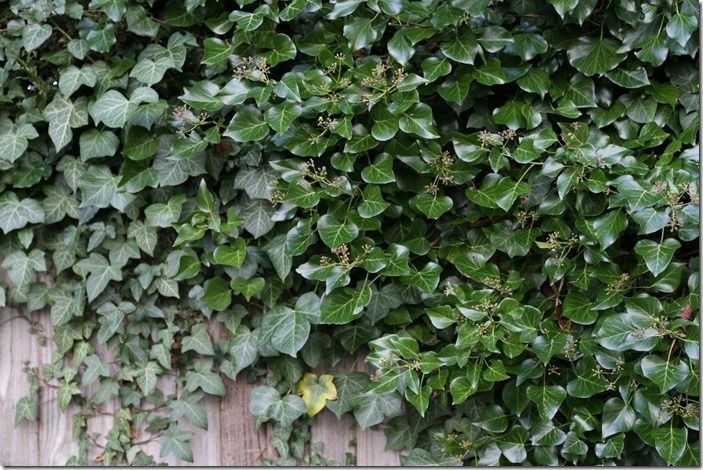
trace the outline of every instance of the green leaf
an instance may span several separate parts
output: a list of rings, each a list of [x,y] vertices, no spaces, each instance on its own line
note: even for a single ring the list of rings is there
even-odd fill
[[[172,60],[167,57],[162,57],[156,60],[146,59],[139,60],[130,73],[130,77],[134,77],[138,81],[149,87],[162,81],[165,73],[172,65]]]
[[[23,421],[34,422],[38,420],[38,400],[36,396],[30,396],[26,397],[23,397],[19,399],[16,405],[15,416],[15,427],[19,426]]]
[[[320,320],[322,324],[345,324],[350,322],[359,316],[365,306],[370,302],[371,291],[368,287],[358,290],[344,287],[337,289],[322,297],[320,308],[321,315]]]
[[[90,159],[113,156],[117,150],[119,143],[118,137],[113,133],[109,131],[100,131],[95,129],[91,129],[82,133],[80,137],[80,150],[81,160],[86,161]]]
[[[203,41],[204,54],[201,63],[208,65],[216,65],[225,62],[229,57],[233,53],[234,49],[232,45],[227,43],[218,38],[208,38]]]
[[[414,134],[423,138],[432,139],[439,138],[433,123],[432,109],[427,105],[422,103],[419,103],[400,117],[399,126],[402,131],[409,134]]]
[[[28,53],[39,47],[51,37],[53,31],[51,26],[47,24],[41,24],[33,23],[22,28],[22,44]]]
[[[272,345],[276,350],[289,355],[295,357],[305,344],[310,333],[310,323],[306,317],[302,312],[285,307],[280,306],[276,306],[265,313],[262,322],[261,329],[263,334],[270,339]]]
[[[570,63],[579,71],[587,76],[591,76],[597,74],[603,74],[612,70],[618,66],[625,58],[626,54],[618,52],[618,46],[617,42],[611,39],[598,39],[590,37],[581,37],[574,44],[567,49],[567,55]]]
[[[184,353],[188,351],[194,351],[203,355],[214,355],[215,353],[210,337],[207,331],[206,325],[202,324],[196,324],[191,330],[191,334],[183,338],[181,351]]]
[[[122,274],[120,266],[113,265],[105,258],[101,255],[96,253],[91,253],[90,257],[82,260],[75,265],[89,273],[86,284],[86,291],[89,301],[95,300],[104,290],[111,281],[122,281]]]
[[[586,223],[591,235],[598,241],[602,249],[604,250],[614,243],[622,232],[627,228],[628,222],[627,218],[621,210],[611,211],[604,215],[599,217],[587,220]]]
[[[474,59],[480,50],[478,43],[474,35],[469,28],[465,28],[461,33],[456,35],[451,39],[441,45],[441,50],[444,55],[455,62],[472,65],[474,64]]]
[[[659,243],[652,240],[644,239],[640,240],[635,244],[634,251],[643,258],[648,269],[655,277],[664,272],[671,262],[676,251],[681,247],[681,243],[677,240],[672,238],[668,238]]]
[[[481,188],[471,188],[467,189],[466,194],[470,201],[483,207],[494,208],[500,208],[507,212],[512,206],[518,197],[529,194],[530,188],[525,182],[516,182],[508,177],[499,178],[498,175],[490,175],[483,180]]]
[[[58,94],[56,94],[51,102],[45,108],[43,114],[45,118],[49,121],[49,135],[57,151],[59,151],[71,142],[73,134],[72,128],[80,127],[88,124],[87,114],[85,110],[84,99],[79,99],[74,103]]]
[[[453,200],[449,197],[436,194],[433,195],[425,193],[419,193],[409,200],[417,209],[430,219],[437,219],[453,208]]]
[[[592,301],[582,294],[575,292],[569,292],[564,300],[562,314],[567,318],[578,324],[587,325],[595,323],[598,317],[598,312],[592,309],[593,305]]]
[[[649,379],[659,387],[660,391],[664,394],[686,379],[689,373],[689,368],[685,362],[677,360],[666,360],[658,356],[650,355],[642,359],[641,366],[643,375]]]
[[[241,266],[246,256],[246,244],[244,240],[240,238],[234,239],[231,245],[221,245],[216,248],[213,253],[213,258],[215,263],[228,266],[237,267]]]
[[[623,432],[631,431],[635,423],[636,415],[634,410],[620,398],[610,398],[605,404],[603,408],[602,423],[602,429],[601,433],[603,438]]]
[[[113,128],[122,128],[132,116],[135,110],[135,105],[129,101],[126,97],[116,90],[110,90],[103,94],[94,102],[90,108],[90,113],[96,124],[103,123],[107,126]]]
[[[285,132],[295,120],[302,114],[302,108],[298,104],[287,102],[273,106],[267,110],[264,117],[266,122],[273,130],[279,133]]]
[[[155,389],[157,384],[158,376],[161,372],[161,368],[154,361],[150,361],[141,368],[137,370],[137,374],[136,381],[143,394],[146,396],[150,395]]]
[[[241,216],[244,221],[242,226],[255,238],[259,238],[267,233],[273,228],[274,224],[272,220],[273,209],[270,202],[263,200],[255,199],[249,201],[243,206]]]
[[[655,441],[655,446],[657,451],[667,464],[672,466],[676,464],[683,455],[685,451],[688,438],[688,432],[687,428],[675,428],[672,421],[669,425],[659,428],[654,431]]]
[[[88,66],[84,66],[81,68],[71,65],[61,72],[58,83],[59,89],[66,98],[70,97],[74,92],[84,85],[91,88],[95,86],[97,77],[92,67]]]
[[[362,195],[363,201],[357,208],[359,215],[363,218],[372,218],[384,212],[391,205],[383,199],[379,186],[375,185],[367,185],[364,190]]]
[[[30,223],[43,223],[45,215],[40,204],[36,200],[27,198],[19,200],[15,193],[11,192],[4,192],[0,197],[0,229],[6,234],[14,230],[23,228]]]
[[[168,407],[170,412],[169,416],[173,420],[177,421],[181,418],[184,417],[195,426],[201,429],[208,430],[208,420],[207,415],[202,406],[197,403],[203,395],[200,392],[195,394],[183,394],[180,398],[169,403]]]
[[[207,280],[204,286],[204,293],[202,299],[204,303],[214,310],[221,311],[225,310],[231,303],[231,290],[227,281],[219,277]]]
[[[231,281],[230,285],[234,291],[242,295],[248,301],[265,287],[265,282],[263,278],[257,277],[250,279],[245,279],[241,277],[237,277]]]
[[[160,457],[162,458],[172,453],[176,458],[190,462],[193,462],[193,453],[189,442],[193,434],[192,432],[183,430],[177,425],[172,425],[163,435],[160,440]]]
[[[385,417],[400,414],[401,410],[401,400],[394,392],[381,395],[372,393],[363,394],[359,399],[354,409],[354,417],[363,430],[382,422]]]
[[[563,387],[556,385],[549,386],[535,385],[529,385],[527,388],[527,396],[537,407],[540,416],[547,420],[551,420],[559,410],[561,404],[567,396],[567,392]]]
[[[110,206],[118,191],[118,179],[113,175],[108,167],[103,166],[92,167],[82,175],[78,183],[81,190],[82,198],[80,207],[94,206],[98,208],[104,208]]]
[[[622,87],[632,89],[644,87],[650,84],[646,70],[642,67],[639,67],[633,70],[630,70],[619,68],[606,73],[605,76],[614,83]]]
[[[343,244],[348,243],[357,238],[359,234],[359,229],[354,223],[348,222],[340,222],[331,215],[327,214],[319,218],[317,225],[317,230],[323,242],[330,248],[336,248]]]
[[[363,169],[361,173],[361,177],[365,182],[373,184],[381,184],[394,182],[396,179],[393,170],[393,162],[394,160],[392,156],[386,153],[382,153],[377,157],[373,163]]]
[[[693,15],[689,16],[679,12],[678,9],[676,14],[672,15],[668,22],[665,30],[668,37],[676,41],[680,46],[685,47],[692,35],[696,31],[698,24],[697,17]]]

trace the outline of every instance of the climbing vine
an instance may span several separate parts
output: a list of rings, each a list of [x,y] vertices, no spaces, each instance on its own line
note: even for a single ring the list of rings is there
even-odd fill
[[[89,449],[100,445],[99,460],[106,464],[153,465],[168,455],[193,460],[184,419],[204,430],[208,425],[200,400],[228,393],[224,379],[254,383],[250,411],[258,424],[272,422],[276,463],[326,463],[310,440],[309,425],[325,407],[339,417],[350,413],[362,428],[383,424],[389,449],[405,450],[401,463],[429,465],[699,465],[699,315],[698,4],[693,0],[653,0],[282,0],[9,0],[0,11],[0,256],[6,282],[0,289],[0,305],[14,308],[40,341],[53,343],[55,354],[49,363],[26,365],[31,387],[17,404],[16,425],[38,419],[41,389],[55,388],[62,411],[75,404],[73,431],[81,446],[68,463],[87,465]],[[107,403],[116,403],[114,426],[102,438],[86,431],[89,417],[105,412]],[[344,357],[366,361],[370,373],[337,367]],[[37,317],[50,314],[52,329],[43,330]],[[148,455],[145,443],[159,441],[160,453]],[[175,392],[163,392],[163,381],[175,383]]]

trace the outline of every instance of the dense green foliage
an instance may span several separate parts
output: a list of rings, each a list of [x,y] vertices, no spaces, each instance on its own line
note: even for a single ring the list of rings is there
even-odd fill
[[[94,437],[85,433],[86,420],[113,398],[120,403],[103,457],[106,463],[152,464],[131,429],[138,428],[160,440],[162,453],[192,459],[183,418],[204,429],[208,421],[198,402],[205,394],[225,395],[224,377],[261,383],[253,392],[251,410],[259,422],[273,421],[280,463],[312,458],[305,449],[311,419],[324,405],[336,414],[352,413],[362,428],[385,422],[388,448],[411,449],[405,464],[699,464],[698,217],[698,6],[694,0],[337,0],[266,0],[9,0],[0,9],[0,257],[10,283],[0,290],[0,302],[29,312],[50,309],[57,352],[53,362],[28,369],[34,386],[17,406],[17,422],[37,419],[39,387],[58,387],[60,406],[80,405],[73,429],[83,444],[71,463],[83,463]],[[339,372],[338,360],[363,353],[374,373]],[[158,385],[164,375],[177,380],[179,396],[164,395]]]

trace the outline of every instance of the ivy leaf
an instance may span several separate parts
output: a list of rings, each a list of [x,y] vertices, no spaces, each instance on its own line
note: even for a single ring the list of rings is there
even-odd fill
[[[259,238],[267,233],[273,228],[274,224],[272,218],[273,210],[270,202],[263,200],[255,199],[247,202],[242,208],[241,216],[243,220],[243,227],[256,238]]]
[[[71,142],[73,134],[72,128],[83,126],[88,124],[87,113],[85,109],[84,100],[80,100],[75,103],[57,93],[44,110],[44,117],[49,121],[49,135],[57,151],[59,151]]]
[[[232,45],[225,42],[218,38],[208,38],[203,41],[204,52],[203,57],[201,62],[206,65],[216,65],[225,62],[233,52],[234,49]]]
[[[364,306],[368,304],[371,296],[371,292],[370,288],[366,287],[364,289],[358,290],[347,288],[336,289],[330,293],[323,296],[320,306],[321,315],[320,320],[322,324],[345,324],[350,322],[356,318],[361,312]]]
[[[357,208],[359,215],[363,218],[372,218],[384,212],[390,205],[388,202],[384,201],[379,186],[375,185],[367,185],[364,190],[362,195],[363,201]]]
[[[240,267],[244,261],[246,254],[246,242],[241,238],[237,238],[232,241],[231,245],[221,245],[216,248],[213,253],[213,259],[217,264],[235,267]]]
[[[448,41],[441,45],[441,50],[444,55],[450,59],[463,64],[473,65],[475,57],[480,50],[480,48],[473,33],[467,28]]]
[[[215,353],[210,337],[207,331],[206,325],[202,324],[196,324],[191,330],[191,334],[183,338],[181,351],[184,353],[188,351],[194,351],[203,355],[214,355]]]
[[[590,76],[597,74],[603,74],[615,68],[625,59],[626,55],[618,51],[618,45],[613,39],[598,39],[590,37],[581,37],[572,46],[567,49],[567,55],[570,63],[579,71],[585,75]]]
[[[74,92],[84,85],[91,88],[95,86],[97,77],[92,67],[88,66],[85,66],[79,69],[78,67],[71,65],[61,72],[58,83],[59,89],[66,98],[70,97]]]
[[[95,158],[108,157],[114,155],[119,145],[119,139],[115,134],[109,131],[101,131],[92,129],[82,133],[79,140],[80,146],[80,154],[83,161]]]
[[[116,90],[110,90],[103,94],[94,102],[90,108],[90,113],[96,124],[103,123],[107,126],[113,128],[122,128],[132,116],[135,110],[135,105],[129,101],[126,97]]]
[[[206,430],[208,429],[208,422],[207,415],[202,406],[197,403],[202,397],[202,393],[196,393],[194,394],[183,394],[180,398],[169,403],[168,407],[170,412],[169,416],[176,421],[183,417],[198,428]]]
[[[204,293],[202,299],[205,304],[214,310],[221,311],[225,310],[231,303],[231,290],[227,281],[219,277],[216,277],[205,282],[204,289]]]
[[[681,247],[681,243],[677,239],[669,238],[659,243],[651,240],[645,239],[640,240],[635,244],[634,251],[643,258],[649,270],[655,277],[664,272],[671,262],[676,251]]]
[[[79,268],[88,272],[86,287],[86,291],[89,301],[95,300],[104,290],[111,281],[121,281],[122,277],[121,266],[112,265],[103,255],[95,253],[91,253],[90,257],[77,263]]]
[[[252,106],[247,106],[241,108],[235,115],[229,124],[227,130],[222,134],[226,137],[228,137],[238,142],[244,142],[257,141],[263,139],[268,133],[268,123],[262,119],[261,112],[256,108]]]
[[[536,405],[541,417],[550,421],[555,416],[559,409],[561,404],[567,396],[567,392],[563,387],[556,385],[549,386],[533,385],[529,385],[527,388],[527,397]]]
[[[317,225],[317,230],[323,242],[330,248],[336,248],[343,244],[348,243],[357,238],[359,234],[359,229],[354,223],[348,222],[340,222],[332,216],[327,214],[319,218]]]
[[[381,184],[394,182],[396,179],[393,170],[393,157],[386,153],[381,153],[371,165],[367,166],[362,170],[361,175],[362,178],[365,182],[373,184]]]
[[[325,406],[328,400],[337,400],[337,391],[333,381],[333,375],[323,374],[318,377],[314,374],[310,373],[306,373],[303,378],[298,384],[297,389],[297,393],[302,396],[304,403],[305,401],[306,411],[308,416],[313,416],[320,412]]]
[[[27,396],[19,399],[16,405],[15,416],[15,426],[20,425],[23,421],[34,422],[38,420],[38,400],[37,396]]]
[[[621,210],[611,211],[604,215],[593,219],[587,220],[586,223],[593,237],[599,242],[601,249],[605,250],[616,241],[620,233],[626,229],[628,224],[627,218]]]
[[[137,376],[136,381],[143,394],[146,396],[150,395],[155,389],[157,384],[158,376],[161,372],[161,368],[154,361],[149,361],[141,368],[137,370]]]
[[[354,416],[357,422],[362,429],[366,429],[382,422],[385,417],[398,415],[401,411],[401,400],[395,392],[383,394],[368,393],[361,396],[354,408]]]
[[[592,302],[584,295],[576,292],[569,292],[564,300],[563,307],[563,315],[576,323],[584,325],[594,324],[598,317],[598,312],[592,308],[593,306]]]
[[[414,134],[421,137],[431,139],[439,138],[439,137],[434,126],[432,112],[431,108],[428,105],[420,103],[415,106],[400,117],[399,126],[402,131],[409,134]]]
[[[28,198],[19,200],[15,193],[11,192],[4,192],[0,197],[0,229],[6,234],[14,230],[23,228],[30,223],[43,223],[45,215],[40,204],[36,200]]]
[[[104,208],[110,206],[118,191],[118,181],[107,166],[100,166],[98,167],[91,167],[90,171],[86,171],[81,177],[79,181],[79,185],[82,195],[82,199],[80,207],[94,206],[98,208]]]
[[[275,306],[264,314],[261,327],[261,334],[270,339],[272,345],[276,350],[289,355],[295,357],[305,344],[310,333],[310,323],[304,314],[300,311],[281,306]]]
[[[684,427],[682,428],[674,427],[672,421],[668,426],[664,426],[659,428],[654,431],[656,450],[668,465],[675,465],[683,455],[685,451],[688,438],[688,430]]]
[[[494,208],[500,208],[507,212],[518,198],[523,195],[529,194],[531,188],[523,182],[515,182],[508,177],[499,178],[490,175],[484,179],[481,188],[469,188],[466,192],[467,197],[473,202],[483,207]]]
[[[666,393],[673,388],[686,379],[689,373],[689,369],[686,363],[681,361],[676,361],[666,360],[658,356],[649,355],[642,359],[641,366],[643,375],[659,386],[662,393]]]
[[[149,87],[160,82],[163,78],[165,73],[172,64],[173,63],[171,59],[166,57],[162,57],[155,60],[155,61],[147,58],[140,60],[132,69],[130,73],[130,77],[134,77],[138,81]]]
[[[698,24],[696,16],[691,16],[685,15],[677,11],[677,14],[672,15],[668,22],[665,30],[668,37],[676,41],[680,46],[685,47],[687,44],[691,36],[696,30]]]
[[[451,197],[434,194],[421,193],[416,195],[410,200],[412,204],[416,206],[418,210],[431,219],[437,219],[453,208],[453,202]]]
[[[265,282],[263,278],[257,277],[250,279],[245,279],[241,277],[237,277],[231,281],[230,285],[235,292],[242,295],[248,302],[254,295],[259,293],[265,286]]]
[[[189,462],[193,462],[193,454],[189,442],[194,433],[181,429],[177,424],[171,426],[163,435],[160,440],[160,457],[162,458],[170,454],[172,454],[179,459],[184,460]]]
[[[26,51],[30,52],[39,47],[51,37],[53,31],[51,26],[47,24],[40,24],[34,23],[24,27],[22,30],[22,43]]]
[[[302,108],[298,104],[292,103],[286,101],[279,105],[273,106],[266,111],[265,116],[265,120],[272,129],[278,133],[282,133],[287,130],[294,121],[302,114]]]
[[[602,429],[601,433],[603,438],[623,432],[630,431],[635,423],[636,415],[634,410],[620,398],[610,398],[605,404],[603,408],[602,425]]]
[[[219,375],[209,370],[197,370],[188,373],[186,377],[186,389],[191,392],[195,391],[199,388],[204,392],[211,395],[224,396],[226,392],[224,383]]]

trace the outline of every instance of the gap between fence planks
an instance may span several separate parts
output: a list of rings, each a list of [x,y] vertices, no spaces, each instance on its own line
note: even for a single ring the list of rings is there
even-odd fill
[[[56,389],[41,387],[39,399],[39,420],[34,423],[23,422],[18,428],[14,427],[16,401],[29,393],[29,384],[23,369],[24,362],[34,367],[50,361],[55,347],[50,339],[44,347],[40,345],[37,336],[31,334],[29,325],[22,318],[6,321],[18,315],[16,310],[9,308],[0,309],[0,344],[0,434],[5,439],[0,449],[0,465],[13,466],[62,466],[77,450],[77,441],[72,438],[72,416],[78,409],[73,405],[66,414],[58,410]],[[270,445],[270,428],[264,425],[259,432],[255,431],[253,418],[249,411],[249,392],[254,385],[226,380],[227,394],[222,400],[209,396],[201,402],[208,416],[208,431],[200,430],[185,422],[183,427],[195,433],[192,442],[194,463],[183,462],[170,456],[160,460],[158,442],[148,443],[142,447],[159,461],[174,465],[223,466],[250,466],[261,465],[262,459],[276,459],[276,453]],[[399,466],[398,453],[385,450],[385,436],[381,429],[360,430],[349,415],[338,421],[336,416],[324,409],[315,419],[311,430],[312,442],[324,444],[323,458],[345,466],[347,452],[356,457],[357,466]],[[113,421],[111,416],[103,415],[89,419],[88,431],[104,434],[111,429]],[[49,312],[34,312],[28,316],[39,321],[46,335],[51,339],[51,326]],[[164,380],[159,386],[166,394],[175,392],[173,380]],[[100,454],[100,448],[92,448],[89,457],[91,466],[99,463],[94,459]],[[109,355],[107,349],[98,347],[97,351],[104,361]],[[104,405],[105,410],[114,411],[117,401]],[[357,368],[363,367],[361,358]],[[345,365],[339,365],[333,369],[341,369]]]

